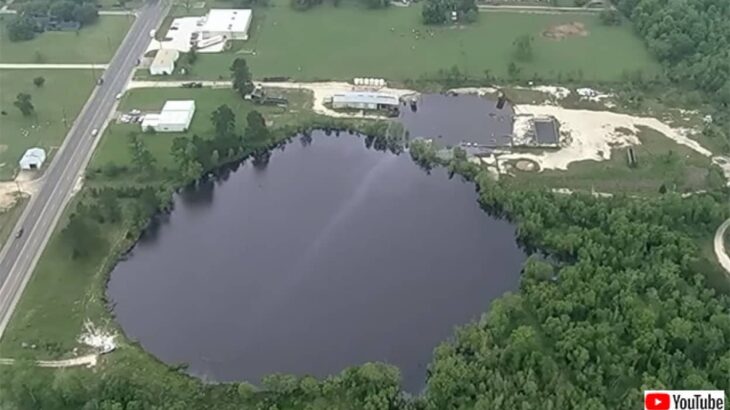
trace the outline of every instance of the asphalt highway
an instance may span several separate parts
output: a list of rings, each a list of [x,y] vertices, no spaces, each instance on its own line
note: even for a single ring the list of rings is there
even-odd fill
[[[123,91],[131,77],[137,61],[143,54],[150,41],[150,31],[158,28],[168,11],[170,2],[164,0],[149,0],[137,12],[135,21],[102,76],[104,80],[101,85],[97,85],[69,131],[61,147],[45,172],[44,182],[39,192],[30,199],[13,232],[0,252],[0,338],[4,332],[16,306],[42,252],[69,199],[77,178],[84,170],[110,116],[116,105],[116,95]],[[93,128],[100,130],[96,137],[91,136]],[[24,232],[19,238],[14,235],[22,228]]]

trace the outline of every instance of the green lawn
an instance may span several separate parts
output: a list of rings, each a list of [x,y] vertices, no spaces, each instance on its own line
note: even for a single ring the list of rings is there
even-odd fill
[[[4,14],[4,20],[0,20],[0,63],[108,63],[117,49],[133,21],[133,16],[100,16],[98,22],[77,32],[47,32],[39,34],[33,40],[18,42],[10,42],[7,36],[6,25],[9,17]]]
[[[273,107],[258,107],[242,99],[231,90],[206,88],[196,89],[170,88],[172,89],[141,89],[133,90],[123,98],[119,107],[120,111],[124,112],[135,108],[144,111],[159,111],[166,100],[183,99],[193,99],[196,103],[196,110],[190,129],[185,133],[165,133],[143,134],[144,142],[157,159],[159,167],[173,167],[172,158],[169,154],[172,141],[175,137],[184,136],[191,137],[196,134],[203,138],[210,138],[214,132],[210,117],[211,113],[222,104],[228,105],[234,112],[236,116],[237,131],[241,133],[245,125],[246,113],[255,108],[265,116],[270,127],[302,121],[313,114],[307,110],[311,105],[311,97],[303,92],[274,90],[271,95],[279,95],[288,97],[290,102],[289,110]],[[128,149],[128,133],[141,131],[139,124],[123,124],[113,123],[108,127],[91,162],[90,167],[99,167],[111,162],[118,165],[129,164],[131,160]]]
[[[104,282],[101,278],[104,264],[111,256],[99,256],[88,260],[72,259],[68,247],[64,245],[60,232],[66,223],[67,215],[63,216],[46,247],[17,307],[0,344],[0,357],[17,357],[30,349],[21,347],[23,343],[36,346],[33,356],[37,359],[56,358],[69,355],[72,349],[78,345],[76,339],[82,331],[82,326],[85,319],[90,319],[99,325],[102,318],[107,318],[106,308],[101,298]],[[104,229],[104,238],[111,243],[123,239],[123,226],[105,224]],[[67,214],[74,207],[73,203],[64,213]]]
[[[0,126],[0,180],[12,178],[17,168],[17,162],[27,148],[35,146],[43,147],[49,152],[54,148],[60,146],[72,122],[80,111],[94,86],[93,72],[89,70],[0,70],[0,109],[8,114],[1,117]],[[35,115],[24,117],[13,104],[18,93],[29,93],[32,98],[32,103],[35,107]],[[33,83],[33,78],[43,76],[46,81],[42,87],[36,87]],[[68,125],[63,125],[65,117]]]
[[[336,8],[327,4],[306,12],[294,11],[286,0],[273,0],[269,8],[255,10],[251,38],[239,51],[214,55],[201,53],[192,76],[200,78],[228,77],[230,62],[238,55],[246,56],[256,78],[282,75],[304,80],[325,79],[347,80],[359,76],[379,76],[394,80],[414,79],[455,65],[472,76],[481,77],[486,69],[503,78],[514,52],[513,41],[520,35],[528,34],[534,37],[534,60],[522,65],[525,76],[535,73],[555,80],[559,74],[582,71],[585,80],[619,81],[624,70],[644,70],[648,75],[657,72],[659,66],[650,56],[629,26],[609,27],[601,25],[597,16],[578,14],[479,13],[479,22],[466,27],[427,27],[420,23],[420,5],[407,8],[392,7],[387,10],[367,10],[348,4]],[[590,33],[585,37],[574,37],[557,41],[544,38],[541,33],[553,25],[581,21]],[[413,29],[420,31],[420,39],[416,39]],[[255,49],[256,55],[247,54]]]
[[[601,192],[617,192],[651,194],[658,194],[660,186],[664,183],[670,190],[676,182],[679,193],[707,189],[706,177],[711,163],[709,159],[686,147],[678,144],[653,129],[645,128],[637,135],[643,144],[633,147],[638,160],[638,167],[630,168],[627,164],[627,148],[613,150],[611,160],[599,162],[588,160],[571,164],[566,171],[548,170],[539,173],[514,171],[514,182],[521,185],[538,186],[547,186],[555,188],[568,188],[582,190],[593,190]],[[671,150],[672,156],[667,156]]]

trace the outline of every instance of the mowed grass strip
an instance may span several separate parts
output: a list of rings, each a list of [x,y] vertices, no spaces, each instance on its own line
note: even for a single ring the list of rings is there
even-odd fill
[[[132,24],[134,16],[100,16],[96,23],[83,28],[77,32],[46,32],[37,34],[35,38],[27,41],[11,42],[7,35],[7,23],[12,16],[4,15],[4,19],[0,21],[0,63],[26,63],[39,64],[44,63],[71,64],[94,63],[105,64],[109,62]]]
[[[0,116],[0,145],[5,146],[0,151],[0,180],[11,178],[17,169],[19,159],[27,148],[38,146],[46,149],[47,153],[51,153],[61,145],[65,136],[95,85],[92,70],[0,70],[0,109],[8,114]],[[23,116],[18,108],[13,105],[19,92],[30,94],[35,108],[35,114],[27,117]],[[40,76],[46,78],[43,87],[36,87],[33,83],[33,79]]]
[[[477,23],[466,26],[431,27],[422,25],[420,19],[421,7],[416,5],[408,8],[392,7],[386,10],[368,10],[347,3],[338,7],[323,5],[306,12],[292,10],[288,1],[275,0],[269,8],[255,10],[251,38],[237,51],[215,55],[200,53],[191,75],[198,78],[228,78],[231,61],[238,55],[246,57],[255,77],[274,76],[288,76],[300,80],[334,79],[347,80],[361,76],[382,77],[393,80],[416,79],[423,74],[430,74],[454,66],[474,77],[483,77],[485,69],[502,78],[507,77],[507,68],[514,55],[513,41],[524,34],[534,37],[534,59],[520,64],[525,78],[536,74],[544,78],[555,79],[561,74],[582,72],[584,80],[619,81],[624,71],[643,70],[648,76],[658,72],[659,66],[648,53],[640,39],[634,35],[630,26],[608,27],[601,24],[597,16],[572,14],[545,14],[481,12]],[[557,40],[545,38],[542,33],[551,27],[576,22],[583,23],[588,33],[585,37],[575,36]]]

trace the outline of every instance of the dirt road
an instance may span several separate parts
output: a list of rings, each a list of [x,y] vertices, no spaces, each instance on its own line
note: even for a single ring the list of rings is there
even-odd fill
[[[718,260],[720,264],[725,270],[728,275],[730,275],[730,257],[727,253],[725,247],[724,238],[726,230],[730,227],[730,218],[721,224],[718,228],[715,234],[714,241],[714,251]]]

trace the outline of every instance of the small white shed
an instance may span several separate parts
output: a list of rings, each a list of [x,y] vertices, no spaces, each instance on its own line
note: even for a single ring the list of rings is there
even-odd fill
[[[179,51],[172,49],[160,49],[156,54],[149,68],[150,74],[153,75],[171,75],[173,72],[175,67],[175,63],[179,57]]]
[[[45,150],[41,148],[34,147],[27,150],[19,161],[19,165],[22,170],[36,170],[41,168],[46,158]]]

